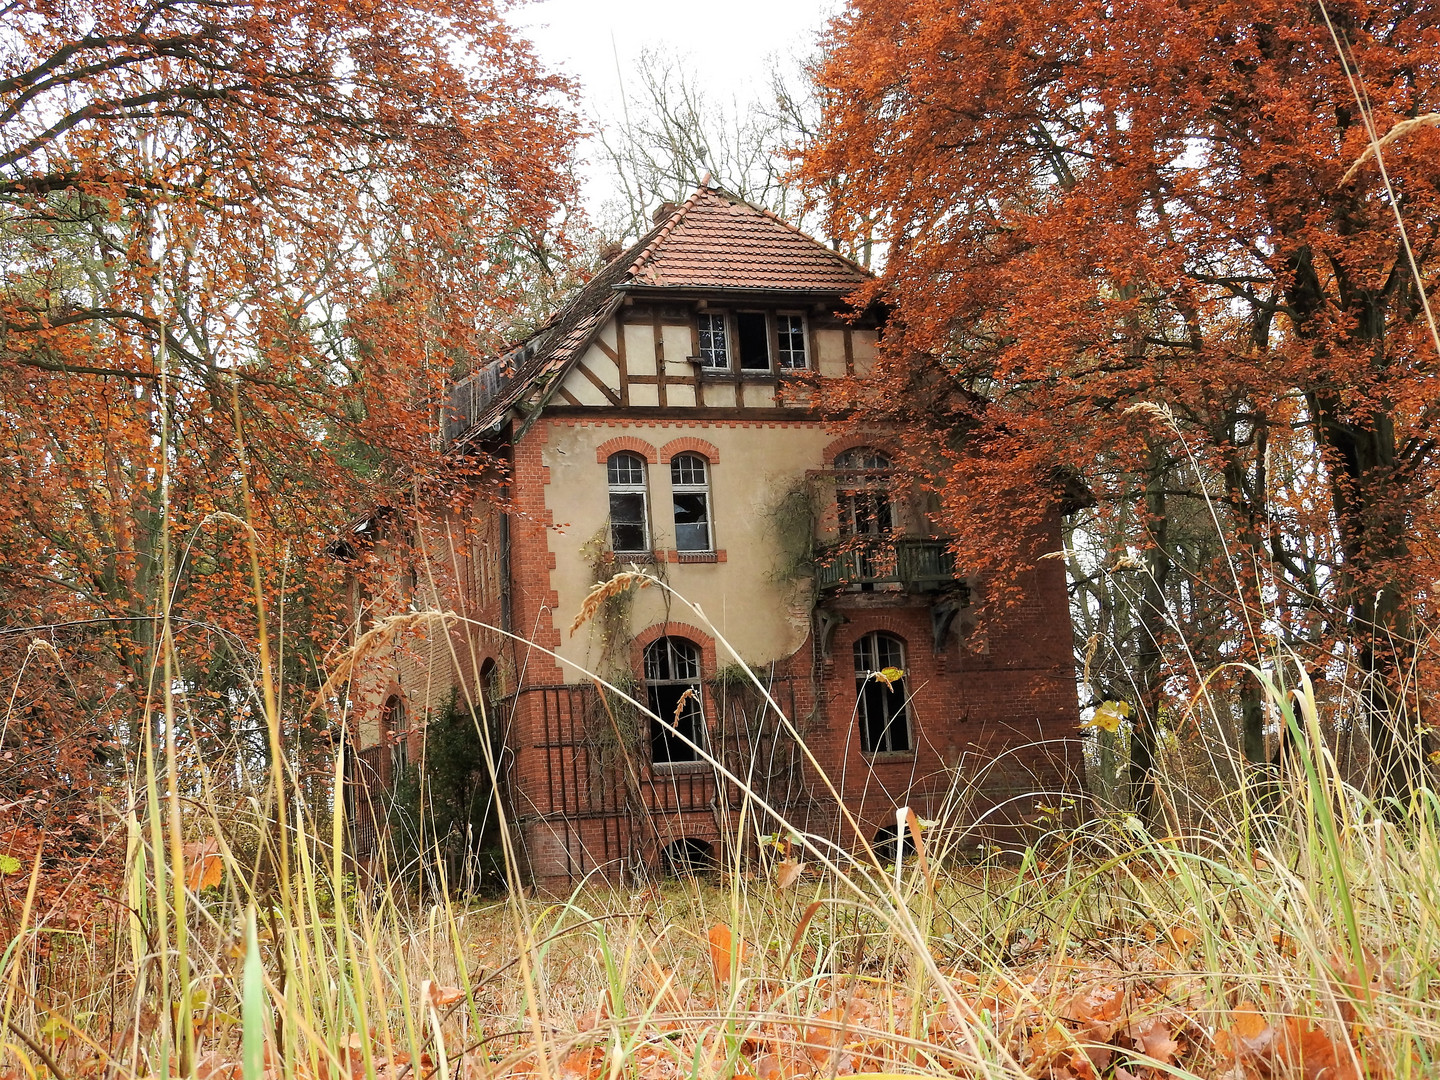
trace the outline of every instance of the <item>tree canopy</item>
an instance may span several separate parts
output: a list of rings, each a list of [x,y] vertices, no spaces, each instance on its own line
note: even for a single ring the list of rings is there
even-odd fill
[[[1312,665],[1346,659],[1362,674],[1386,794],[1404,795],[1417,772],[1414,699],[1401,692],[1416,656],[1414,627],[1435,569],[1435,332],[1428,305],[1436,271],[1437,137],[1427,115],[1440,107],[1440,58],[1434,5],[1166,2],[1037,4],[856,0],[832,23],[825,60],[816,71],[826,114],[804,168],[812,186],[830,200],[832,234],[855,236],[876,221],[889,256],[877,287],[895,311],[879,370],[886,387],[869,405],[931,432],[926,451],[950,455],[937,482],[967,555],[999,564],[1023,555],[994,542],[1008,518],[1039,525],[1054,503],[1026,496],[1076,471],[1102,496],[1142,506],[1129,536],[1159,587],[1174,562],[1163,538],[1167,497],[1218,506],[1236,546],[1222,555],[1241,572],[1223,586],[1242,660],[1286,623],[1327,628],[1309,639]],[[1304,481],[1287,487],[1270,469],[1282,461]],[[1409,717],[1399,740],[1384,721]]]
[[[17,0],[5,5],[0,41],[0,588],[7,614],[0,645],[18,661],[36,635],[51,641],[66,678],[25,684],[18,701],[44,712],[48,689],[60,689],[100,740],[108,720],[137,717],[151,677],[167,534],[177,643],[191,679],[198,738],[230,739],[243,725],[254,687],[246,516],[258,535],[267,601],[284,611],[298,675],[314,674],[324,643],[334,640],[337,563],[321,553],[347,515],[434,475],[435,402],[451,374],[491,352],[523,310],[528,287],[557,265],[575,195],[570,169],[576,129],[567,83],[547,73],[490,1],[164,0],[148,3]],[[248,514],[239,493],[242,478],[254,495]]]

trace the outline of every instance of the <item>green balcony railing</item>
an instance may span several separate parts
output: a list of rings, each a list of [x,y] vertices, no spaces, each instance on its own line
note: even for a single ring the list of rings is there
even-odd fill
[[[832,591],[859,585],[898,585],[908,591],[923,592],[941,591],[958,583],[954,556],[945,539],[886,536],[850,538],[842,542],[820,548],[816,554],[818,582],[821,591]]]

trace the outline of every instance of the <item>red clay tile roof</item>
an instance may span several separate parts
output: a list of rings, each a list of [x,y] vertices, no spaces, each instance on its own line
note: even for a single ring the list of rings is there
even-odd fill
[[[867,281],[871,276],[867,271],[766,211],[724,191],[702,186],[663,223],[662,227],[629,268],[629,280],[632,285],[652,287],[848,293]]]
[[[453,387],[444,414],[443,433],[446,444],[467,442],[498,430],[509,408],[541,385],[551,386],[586,348],[619,305],[627,288],[719,289],[779,293],[849,293],[872,277],[868,272],[773,215],[721,189],[701,186],[675,211],[632,246],[607,264],[534,334]]]
[[[442,437],[445,444],[466,443],[495,430],[509,409],[542,382],[559,377],[570,361],[582,353],[625,297],[619,288],[626,276],[628,267],[660,231],[659,225],[607,265],[585,284],[536,332],[452,387],[443,415]]]

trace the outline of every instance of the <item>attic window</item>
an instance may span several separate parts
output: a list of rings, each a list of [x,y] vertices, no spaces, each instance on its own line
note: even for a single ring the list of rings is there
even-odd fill
[[[795,370],[807,368],[805,323],[803,315],[794,314],[778,314],[777,319],[777,333],[779,366],[786,370]]]
[[[741,369],[748,371],[769,371],[771,366],[770,361],[768,320],[763,312],[738,312],[735,317],[737,342]]]
[[[699,352],[702,368],[728,370],[730,366],[725,314],[701,312],[698,318]]]

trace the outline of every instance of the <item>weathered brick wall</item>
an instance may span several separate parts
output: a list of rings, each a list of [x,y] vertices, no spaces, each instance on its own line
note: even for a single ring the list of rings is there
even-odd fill
[[[426,751],[425,719],[439,714],[454,697],[459,707],[481,710],[488,688],[481,685],[480,672],[494,668],[501,673],[501,693],[507,677],[513,684],[514,650],[503,636],[488,628],[501,625],[501,505],[484,489],[462,512],[438,510],[413,523],[421,541],[404,551],[405,566],[383,538],[379,557],[394,566],[381,591],[370,599],[364,627],[406,611],[447,613],[449,619],[426,618],[381,640],[364,657],[351,688],[351,727],[358,751],[393,745],[394,730],[382,730],[383,705],[394,697],[405,703],[409,760],[419,762]],[[387,752],[385,783],[390,782]]]

